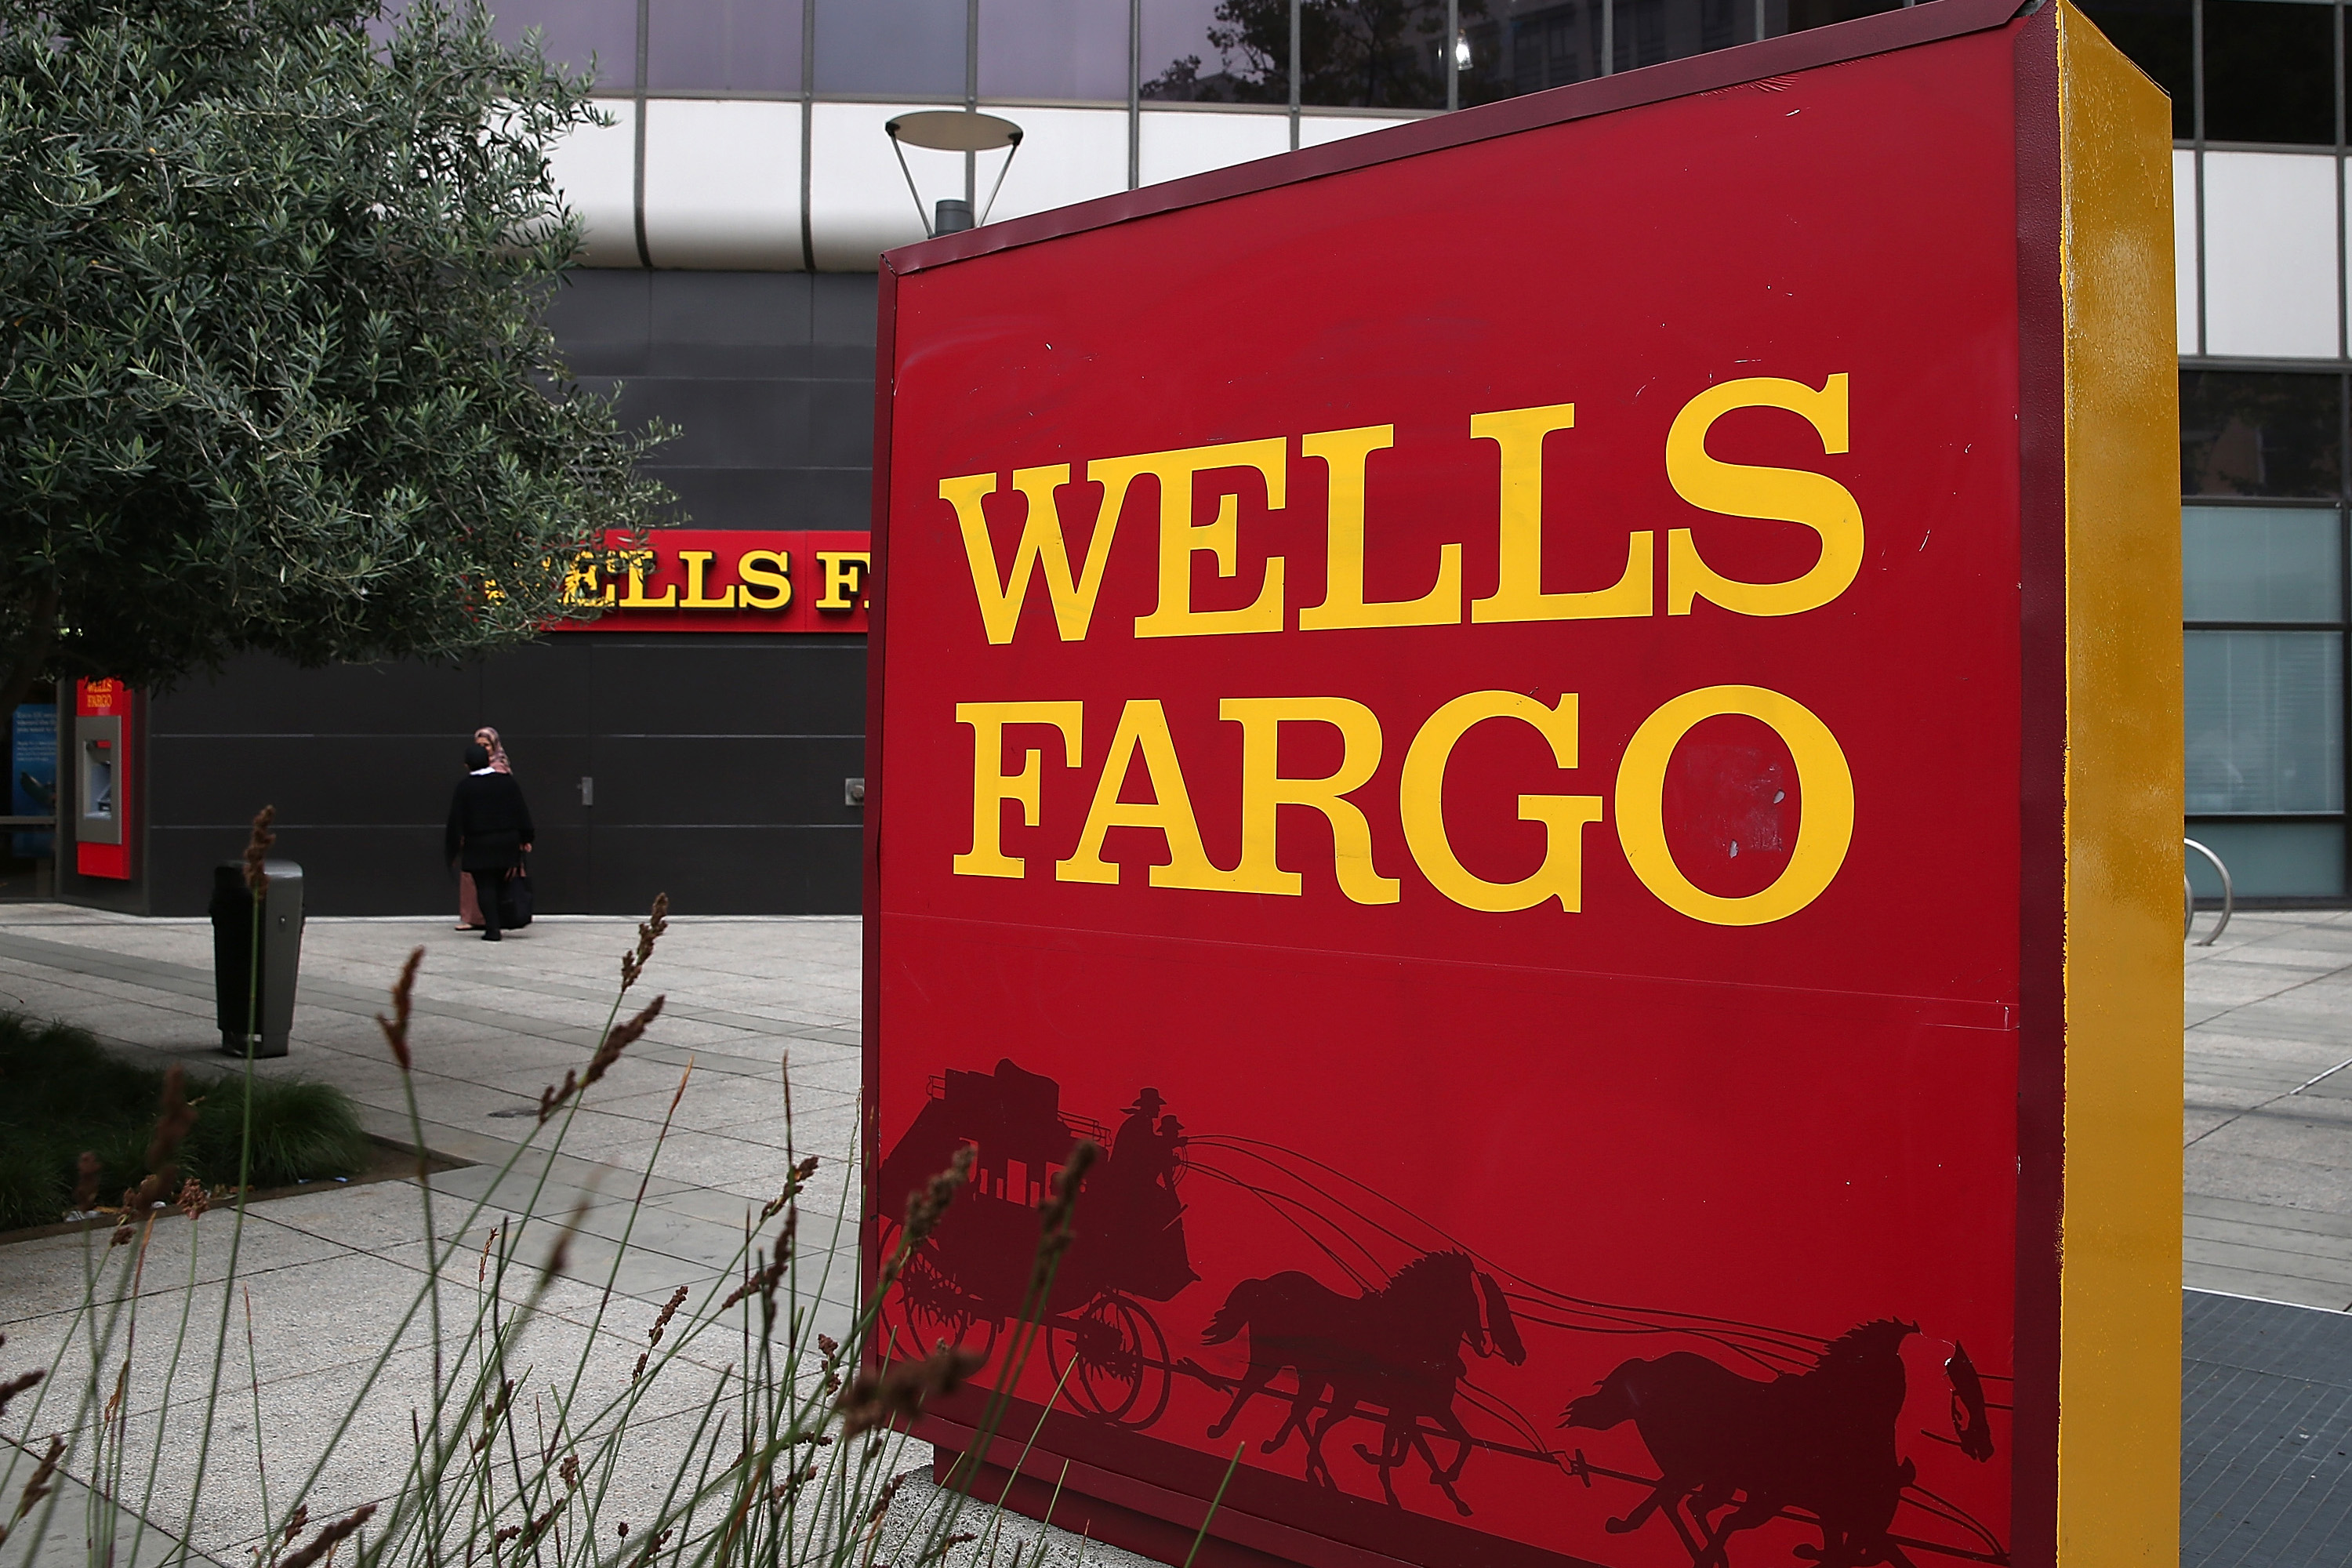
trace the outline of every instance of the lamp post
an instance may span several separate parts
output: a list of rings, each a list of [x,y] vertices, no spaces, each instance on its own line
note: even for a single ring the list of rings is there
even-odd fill
[[[963,231],[984,222],[1024,136],[1021,128],[1007,120],[972,110],[932,110],[909,113],[891,119],[885,127],[929,237]],[[903,153],[906,145],[971,155],[1002,148],[1006,154],[984,207],[976,219],[971,200],[960,197],[940,198],[934,209],[927,210]]]

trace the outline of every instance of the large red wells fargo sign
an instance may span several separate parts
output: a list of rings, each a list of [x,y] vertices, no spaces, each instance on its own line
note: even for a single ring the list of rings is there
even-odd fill
[[[1044,1203],[1077,1138],[1102,1145],[1012,1416],[982,1457],[1063,1489],[1057,1521],[1179,1557],[1228,1469],[1209,1552],[1335,1563],[2051,1563],[2067,1539],[2160,1558],[2171,1527],[2177,1298],[2178,670],[2167,116],[2162,99],[2071,10],[1951,1],[1549,94],[894,253],[885,273],[875,723],[870,726],[867,1063],[876,1189],[867,1267],[893,1251],[903,1194],[969,1146],[977,1174],[885,1304],[900,1354],[956,1340],[1005,1364]],[[950,1452],[982,1442],[977,1392],[935,1407],[921,1431]]]

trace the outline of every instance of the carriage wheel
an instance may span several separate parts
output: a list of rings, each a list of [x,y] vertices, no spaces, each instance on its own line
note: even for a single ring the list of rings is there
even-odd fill
[[[939,1269],[928,1247],[915,1250],[881,1307],[877,1326],[884,1349],[893,1361],[922,1359],[942,1345],[957,1346],[979,1353],[984,1360],[992,1353],[998,1329],[996,1320],[980,1315],[980,1303],[954,1285]],[[887,1258],[897,1244],[897,1227],[890,1227],[883,1237],[882,1255]]]
[[[1139,1428],[1150,1426],[1164,1412],[1172,1390],[1166,1340],[1149,1312],[1124,1296],[1109,1293],[1094,1299],[1076,1313],[1056,1320],[1048,1340],[1048,1353],[1057,1382],[1063,1382],[1065,1360],[1072,1365],[1066,1384],[1077,1406],[1123,1425]]]

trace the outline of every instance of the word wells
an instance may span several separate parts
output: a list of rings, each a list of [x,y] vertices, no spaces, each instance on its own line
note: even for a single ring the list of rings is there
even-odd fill
[[[1449,760],[1472,730],[1491,722],[1531,729],[1562,775],[1579,774],[1578,697],[1569,692],[1549,704],[1514,690],[1478,690],[1447,700],[1415,724],[1378,816],[1399,826],[1404,853],[1433,889],[1455,904],[1478,911],[1513,911],[1551,902],[1566,912],[1580,911],[1587,831],[1608,816],[1628,866],[1646,889],[1672,909],[1709,924],[1747,927],[1781,920],[1806,907],[1829,886],[1844,861],[1854,821],[1852,773],[1838,742],[1817,716],[1792,699],[1758,686],[1723,685],[1687,692],[1658,707],[1635,731],[1617,763],[1611,795],[1527,792],[1516,796],[1516,819],[1541,826],[1541,860],[1512,880],[1487,879],[1465,865],[1456,846],[1492,839],[1496,824],[1450,817],[1444,793]],[[1093,777],[1089,804],[1072,840],[1066,822],[1040,836],[1070,847],[1053,863],[1058,881],[1117,885],[1120,866],[1103,856],[1111,828],[1148,828],[1164,837],[1168,858],[1149,870],[1152,888],[1298,896],[1304,878],[1277,860],[1279,807],[1305,807],[1321,816],[1333,847],[1333,874],[1343,896],[1362,906],[1399,902],[1398,846],[1379,844],[1366,801],[1388,742],[1381,719],[1365,704],[1339,697],[1223,698],[1217,717],[1239,729],[1239,768],[1219,771],[1225,816],[1238,803],[1239,852],[1230,868],[1211,859],[1192,797],[1205,770],[1186,771],[1161,700],[1133,699],[1121,704],[1106,744],[1094,740],[1106,718],[1077,700],[969,701],[955,706],[973,744],[971,849],[952,858],[957,875],[1023,879],[1028,864],[1003,841],[1007,805],[1019,807],[1022,826],[1040,827],[1044,754]],[[1675,863],[1664,826],[1666,770],[1676,744],[1699,721],[1728,713],[1760,721],[1777,733],[1795,763],[1801,821],[1785,867],[1769,887],[1744,897],[1723,897],[1696,887]],[[1319,727],[1339,742],[1337,768],[1299,776],[1281,770],[1284,728]],[[1149,800],[1121,799],[1138,765],[1149,784]]]
[[[946,479],[937,492],[953,510],[988,642],[1005,645],[1019,632],[1033,584],[1042,577],[1055,634],[1065,642],[1087,638],[1129,496],[1141,479],[1156,485],[1155,606],[1131,623],[1135,638],[1474,624],[1617,618],[1686,615],[1702,600],[1740,616],[1782,617],[1828,605],[1853,583],[1864,557],[1864,518],[1853,495],[1832,478],[1805,469],[1733,463],[1709,455],[1707,434],[1723,416],[1742,409],[1781,409],[1809,424],[1826,457],[1848,451],[1849,377],[1840,373],[1815,389],[1793,379],[1749,378],[1715,384],[1690,398],[1675,416],[1664,445],[1664,477],[1675,497],[1705,513],[1801,525],[1818,538],[1818,558],[1787,580],[1750,582],[1712,567],[1686,526],[1667,529],[1661,572],[1655,529],[1627,529],[1621,570],[1612,583],[1570,591],[1546,591],[1542,522],[1547,437],[1577,427],[1573,403],[1471,414],[1467,431],[1500,465],[1495,526],[1496,580],[1491,594],[1466,598],[1462,542],[1421,546],[1427,592],[1407,599],[1366,597],[1366,503],[1368,459],[1395,443],[1391,425],[1307,433],[1298,440],[1298,461],[1323,464],[1328,485],[1322,598],[1291,610],[1283,556],[1268,555],[1249,603],[1213,610],[1194,605],[1194,557],[1209,554],[1222,578],[1238,572],[1237,483],[1254,470],[1271,512],[1285,510],[1291,463],[1288,440],[1279,437],[1088,460],[1082,479],[1098,487],[1081,556],[1073,561],[1063,507],[1081,510],[1070,463],[1019,468],[1010,477],[1022,517],[1009,563],[1001,562],[982,503],[1000,492],[994,473]],[[1195,483],[1216,497],[1213,519],[1195,521]]]

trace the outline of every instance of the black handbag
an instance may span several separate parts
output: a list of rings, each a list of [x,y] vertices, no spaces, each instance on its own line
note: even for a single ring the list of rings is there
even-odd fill
[[[534,900],[527,866],[520,864],[500,882],[499,898],[500,927],[504,930],[520,930],[532,923]]]

